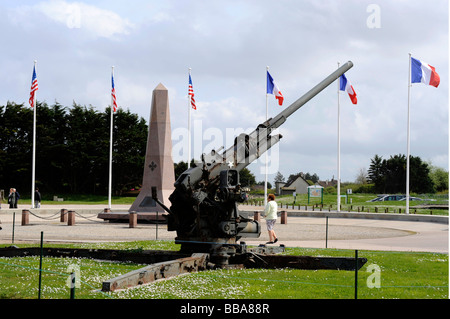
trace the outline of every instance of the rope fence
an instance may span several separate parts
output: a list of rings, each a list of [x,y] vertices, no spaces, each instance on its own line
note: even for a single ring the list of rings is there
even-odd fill
[[[95,220],[94,217],[96,218],[102,211],[97,214],[90,216],[85,216],[72,210],[62,209],[57,213],[50,216],[43,216],[33,212],[25,208],[22,212],[22,226],[29,224],[29,214],[39,219],[46,220],[55,220],[59,218],[61,222],[68,222],[68,225],[71,226],[75,225],[75,216],[97,223],[104,223],[104,221]]]
[[[46,221],[50,221],[59,219],[60,223],[65,223],[69,226],[76,226],[76,217],[90,222],[94,224],[103,225],[111,222],[107,220],[98,220],[102,218],[98,216],[102,213],[110,212],[108,208],[103,210],[95,214],[89,215],[81,214],[73,210],[62,209],[58,212],[51,215],[47,216],[47,213],[39,214],[34,211],[27,209],[23,209],[21,215],[21,226],[31,225],[30,220],[30,216],[33,216],[34,218]],[[127,219],[129,224],[129,228],[136,228],[138,224],[137,217],[137,213],[132,211],[133,212],[129,212]],[[11,229],[12,235],[11,237],[12,239],[11,243],[14,244],[15,239],[16,223],[16,212],[12,212],[12,225]],[[157,223],[152,224],[155,231],[155,239],[158,240],[158,236],[159,222],[155,222]],[[53,224],[44,224],[50,227],[55,225]],[[87,223],[83,224],[87,226]]]

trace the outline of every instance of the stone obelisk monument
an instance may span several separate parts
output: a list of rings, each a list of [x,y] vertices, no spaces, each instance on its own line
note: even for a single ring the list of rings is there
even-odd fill
[[[156,219],[156,212],[161,213],[165,211],[152,199],[152,187],[156,187],[158,198],[165,206],[170,207],[169,195],[173,192],[175,179],[174,172],[174,166],[172,156],[172,149],[171,132],[168,90],[160,83],[153,91],[148,136],[142,186],[139,194],[129,210],[129,212],[137,212],[139,219],[144,219],[149,220]],[[160,219],[162,219],[162,214],[158,214]]]

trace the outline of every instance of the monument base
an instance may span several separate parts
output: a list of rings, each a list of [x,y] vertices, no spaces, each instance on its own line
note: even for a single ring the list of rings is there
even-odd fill
[[[153,212],[137,212],[137,223],[156,223],[160,224],[168,222],[165,217],[164,218],[165,213],[157,212],[159,213]],[[98,214],[97,218],[103,219],[103,220],[111,222],[125,223],[129,223],[129,219],[130,213],[128,212],[103,212]]]

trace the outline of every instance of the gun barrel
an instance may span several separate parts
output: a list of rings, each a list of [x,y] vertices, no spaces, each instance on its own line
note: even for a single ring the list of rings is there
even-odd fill
[[[353,66],[353,62],[349,61],[328,76],[322,81],[285,109],[276,116],[266,121],[251,133],[247,135],[237,137],[235,141],[235,145],[230,146],[227,150],[220,154],[213,150],[209,155],[203,154],[202,159],[210,173],[209,177],[213,178],[219,175],[220,171],[229,168],[234,167],[239,171],[246,167],[274,145],[280,140],[281,135],[270,135],[273,130],[281,126],[286,120],[292,114],[327,87]],[[201,174],[199,170],[196,177],[200,178]]]
[[[315,96],[337,79],[348,70],[353,67],[353,63],[350,61],[348,61],[331,74],[305,94],[273,118],[269,120],[268,127],[275,128],[279,127],[286,119]]]

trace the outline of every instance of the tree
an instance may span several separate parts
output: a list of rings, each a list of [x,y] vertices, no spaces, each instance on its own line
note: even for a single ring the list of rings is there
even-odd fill
[[[189,168],[186,162],[182,161],[178,162],[180,163],[174,163],[175,179],[176,181],[180,175]]]
[[[410,156],[410,188],[411,192],[418,193],[434,193],[435,191],[433,186],[433,182],[430,176],[430,169],[429,165],[418,157]],[[406,167],[406,155],[405,157],[405,169]]]
[[[44,193],[60,191],[66,182],[65,177],[65,173],[66,163],[69,162],[68,153],[68,147],[66,138],[67,134],[66,112],[66,108],[56,102],[53,106],[49,107],[44,103],[38,105],[36,125],[36,131],[37,135],[36,140],[36,186]]]
[[[259,185],[263,186],[265,185],[265,181],[260,181],[262,182],[257,182],[256,185]],[[272,184],[269,182],[267,182],[267,189],[272,189]]]
[[[384,188],[383,173],[383,160],[381,156],[375,155],[375,156],[371,161],[368,172],[368,178],[370,182],[381,187],[382,184]],[[376,187],[378,186],[375,186],[376,190],[381,191]]]
[[[72,109],[65,107],[56,102],[51,106],[37,101],[36,112],[36,185],[45,194],[54,193],[76,193],[107,194],[109,176],[110,108],[100,113],[91,106],[87,107],[73,103]],[[0,188],[5,189],[15,187],[23,194],[29,194],[31,190],[31,177],[33,134],[33,108],[8,101],[7,106],[0,106]],[[142,182],[142,178],[146,147],[148,127],[144,119],[120,108],[114,116],[113,138],[113,190],[117,193],[129,185],[134,186]]]
[[[241,186],[246,187],[250,187],[256,183],[256,181],[255,177],[251,172],[249,169],[245,168],[239,172],[239,179]]]
[[[433,166],[431,166],[430,175],[431,180],[432,180],[435,191],[440,192],[447,190],[448,190],[448,187],[449,173],[442,168]]]
[[[276,175],[274,180],[274,184],[276,184],[278,182],[284,182],[285,180],[284,176],[281,174],[282,173],[278,171]]]
[[[114,193],[119,194],[123,191],[134,187],[141,184],[144,167],[146,149],[147,143],[148,127],[144,119],[136,114],[132,114],[129,110],[125,111],[120,108],[114,115],[113,124],[113,187]],[[102,115],[105,121],[110,121],[110,108],[106,108],[105,112]],[[107,174],[107,170],[103,173]]]
[[[84,193],[97,194],[97,188],[105,188],[108,183],[108,171],[109,149],[109,121],[99,116],[97,111],[91,106],[89,107],[78,105],[74,102],[67,117],[68,126],[67,141],[70,160],[67,179],[69,188],[72,193]]]
[[[360,168],[358,173],[356,177],[355,183],[358,184],[363,185],[367,183],[367,181],[368,177],[367,172],[365,168]]]
[[[391,156],[389,160],[383,162],[383,170],[385,182],[384,185],[385,192],[392,193],[405,192],[406,188],[405,184],[406,182],[406,156],[402,155],[395,155]]]
[[[6,107],[0,107],[0,175],[1,188],[6,189],[13,187],[17,189],[22,194],[28,192],[31,187],[32,153],[33,133],[33,111],[30,107],[26,107],[22,104],[18,104],[8,101]]]
[[[397,155],[391,156],[389,160],[382,160],[382,158],[377,155],[371,161],[369,172],[370,181],[375,184],[375,191],[383,193],[404,193],[406,189],[406,155]],[[433,184],[429,175],[429,168],[427,163],[422,161],[419,157],[410,156],[410,191],[417,193],[426,193],[433,192]]]

